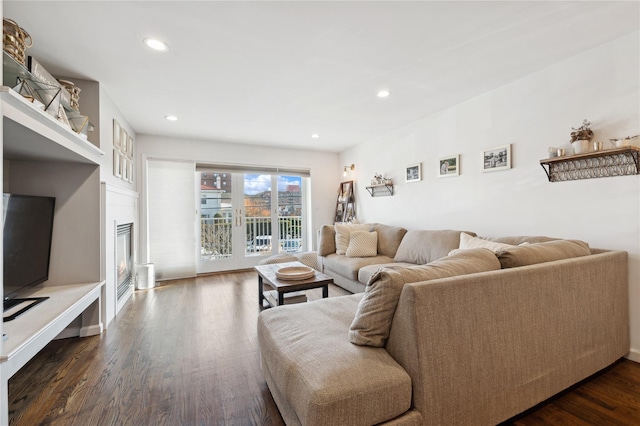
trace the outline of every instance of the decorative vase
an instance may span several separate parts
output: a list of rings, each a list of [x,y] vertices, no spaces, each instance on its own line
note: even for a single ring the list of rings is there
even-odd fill
[[[571,143],[574,153],[575,154],[580,154],[589,152],[589,140],[577,140]]]

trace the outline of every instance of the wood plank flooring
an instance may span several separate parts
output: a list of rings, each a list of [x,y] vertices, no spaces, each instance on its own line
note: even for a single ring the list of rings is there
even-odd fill
[[[101,336],[67,339],[52,342],[9,380],[9,413],[11,425],[281,425],[282,420],[260,371],[256,330],[257,308],[257,275],[250,270],[175,281],[153,289],[136,292],[111,325]],[[640,424],[640,365],[624,359],[612,367],[540,406],[506,423],[516,425],[623,425]],[[330,297],[347,293],[342,289],[331,286]],[[310,299],[320,298],[320,289],[307,292]]]

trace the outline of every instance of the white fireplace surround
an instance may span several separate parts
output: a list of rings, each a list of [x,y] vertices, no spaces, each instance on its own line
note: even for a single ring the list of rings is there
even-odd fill
[[[138,216],[139,196],[137,192],[102,182],[101,189],[103,212],[102,216],[103,244],[103,252],[101,269],[102,279],[106,280],[102,302],[103,322],[106,328],[133,293],[133,285],[118,301],[117,294],[116,257],[116,241],[118,225],[133,223],[132,240],[132,265],[135,269],[138,257]]]

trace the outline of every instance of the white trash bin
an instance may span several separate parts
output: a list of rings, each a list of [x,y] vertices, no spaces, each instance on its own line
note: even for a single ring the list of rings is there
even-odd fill
[[[143,264],[137,265],[137,272],[136,289],[139,290],[150,289],[155,287],[155,269],[153,263]]]

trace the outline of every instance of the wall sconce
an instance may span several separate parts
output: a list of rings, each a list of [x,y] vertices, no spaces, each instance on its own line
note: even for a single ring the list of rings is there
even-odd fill
[[[355,165],[353,164],[349,165],[351,166],[344,166],[343,174],[343,177],[347,178],[346,177],[348,176],[349,170],[352,171],[355,169]]]

